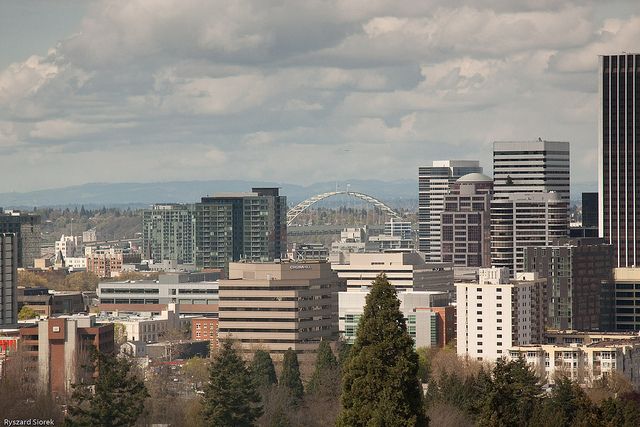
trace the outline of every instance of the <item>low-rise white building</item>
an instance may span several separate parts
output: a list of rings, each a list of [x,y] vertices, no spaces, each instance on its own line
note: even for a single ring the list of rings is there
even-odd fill
[[[457,349],[458,355],[477,360],[494,361],[499,358],[507,356],[507,350],[515,346],[542,342],[544,329],[543,305],[545,278],[538,278],[537,273],[519,273],[516,278],[509,280],[509,268],[479,269],[479,279],[477,283],[456,283],[457,299]]]
[[[599,341],[589,339],[589,343],[547,344],[514,346],[508,350],[508,359],[524,358],[548,384],[553,384],[558,375],[566,376],[582,385],[589,386],[593,381],[616,373],[628,379],[635,389],[640,389],[640,338],[636,335],[631,335],[623,338],[605,337]],[[590,339],[590,333],[578,333]]]
[[[436,346],[439,340],[437,335],[438,327],[438,314],[432,311],[422,309],[434,307],[445,307],[449,300],[447,293],[422,291],[405,291],[399,293],[400,309],[406,320],[409,333],[415,341],[416,348],[427,346]],[[363,313],[369,289],[364,288],[356,291],[339,292],[338,302],[339,306],[339,334],[351,345],[355,340],[358,324]]]

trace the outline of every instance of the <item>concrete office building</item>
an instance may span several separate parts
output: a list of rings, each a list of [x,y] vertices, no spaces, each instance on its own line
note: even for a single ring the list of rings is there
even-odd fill
[[[292,243],[287,255],[287,258],[294,261],[303,261],[307,260],[320,261],[327,261],[329,258],[329,250],[321,243],[304,243],[300,244],[296,243]]]
[[[85,243],[89,243],[96,242],[97,240],[97,235],[96,230],[97,229],[93,228],[82,233],[82,242]]]
[[[516,346],[509,349],[508,359],[514,360],[521,357],[530,364],[546,383],[553,384],[558,374],[564,375],[583,386],[592,386],[594,381],[616,374],[626,378],[635,389],[640,388],[640,338],[636,335],[620,337],[611,336],[592,338],[590,331],[574,334],[583,336],[577,339],[589,341],[586,343],[581,342],[542,344],[535,344]]]
[[[489,267],[491,263],[490,224],[491,226],[490,210],[493,188],[493,180],[487,176],[479,173],[471,173],[460,178],[450,186],[450,194],[444,196],[444,209],[441,215],[441,245],[442,261],[447,262],[452,262],[455,267]]]
[[[397,291],[416,290],[427,290],[443,292],[450,292],[453,287],[453,266],[449,263],[426,263],[417,252],[390,252],[388,253],[351,253],[349,264],[332,264],[331,267],[341,279],[345,279],[347,286],[347,291],[358,291],[365,287],[370,287],[372,282],[381,273],[385,273],[389,281]]]
[[[81,242],[78,236],[66,236],[63,234],[60,239],[54,242],[54,251],[57,256],[60,252],[65,259],[69,257],[74,257],[81,254]]]
[[[35,326],[20,328],[19,332],[22,348],[29,364],[34,368],[28,371],[37,375],[41,387],[54,393],[60,395],[72,392],[72,384],[79,382],[80,369],[88,358],[88,350],[91,345],[100,352],[109,353],[114,352],[114,329],[113,324],[97,325],[95,315],[74,315],[57,317],[39,321]],[[85,372],[85,375],[92,375],[94,372]]]
[[[432,166],[419,168],[418,184],[419,188],[418,231],[418,250],[424,254],[427,262],[442,262],[440,236],[440,215],[444,209],[444,198],[449,192],[450,185],[461,177],[470,173],[483,173],[478,161],[462,160],[444,160],[442,161],[433,161]]]
[[[0,325],[8,325],[17,323],[17,319],[18,311],[16,294],[17,276],[18,240],[15,234],[4,233],[0,233]]]
[[[408,332],[414,340],[415,348],[443,346],[447,336],[439,336],[443,328],[442,319],[437,312],[429,310],[433,306],[444,307],[449,303],[448,293],[421,291],[404,291],[397,294],[400,301],[400,309],[406,321]],[[351,344],[355,342],[359,321],[363,314],[369,289],[339,293],[339,334],[347,343]]]
[[[161,341],[163,337],[168,331],[176,328],[180,328],[181,324],[179,316],[179,306],[175,304],[168,304],[167,310],[162,310],[159,315],[147,314],[132,314],[105,315],[101,316],[96,319],[96,324],[108,324],[121,325],[127,341],[150,343]],[[189,319],[184,322],[189,323]]]
[[[560,199],[569,203],[570,193],[570,165],[569,142],[544,141],[540,139],[536,141],[514,141],[494,142],[493,149],[494,184],[494,199],[507,199],[509,194],[522,194],[555,192],[559,195]]]
[[[209,197],[203,197],[200,203],[195,203],[195,219],[196,265],[203,268],[218,268],[227,269],[227,264],[232,261],[270,262],[275,259],[286,258],[286,212],[287,206],[286,197],[279,195],[278,188],[253,188],[251,193],[222,193]]]
[[[346,228],[341,232],[339,241],[332,243],[331,250],[329,257],[329,262],[333,264],[348,264],[350,261],[350,255],[353,253],[379,252],[379,244],[374,242],[370,242],[367,227],[366,227]]]
[[[457,351],[459,356],[468,357],[474,360],[494,361],[501,357],[507,356],[507,350],[515,346],[541,342],[544,330],[544,287],[547,280],[539,278],[536,273],[519,273],[515,279],[509,279],[508,268],[479,269],[479,283],[456,283],[457,301]]]
[[[281,354],[290,348],[297,352],[316,351],[322,339],[331,340],[337,336],[338,328],[338,306],[337,293],[344,288],[344,282],[331,269],[330,264],[325,262],[307,263],[283,262],[279,263],[229,263],[229,279],[220,280],[219,337],[236,339],[244,351],[253,352],[260,347],[272,353]]]
[[[491,258],[492,266],[497,268],[508,267],[512,275],[525,270],[524,251],[525,247],[548,246],[555,240],[568,237],[568,207],[567,202],[561,199],[558,193],[531,193],[527,194],[505,194],[502,199],[494,199],[491,203]]]
[[[34,260],[41,257],[41,218],[39,215],[9,210],[4,212],[0,208],[0,233],[12,233],[16,235],[17,243],[17,268],[28,268],[34,266]]]
[[[182,264],[191,264],[195,262],[195,223],[194,206],[186,204],[156,204],[150,209],[143,210],[142,215],[143,230],[142,235],[142,247],[143,257],[157,263],[167,260]]]
[[[183,314],[206,316],[216,316],[218,311],[218,285],[219,273],[166,273],[159,276],[158,280],[132,280],[99,283],[97,293],[100,311],[110,313],[154,313],[159,314],[171,304],[177,304],[177,310]]]
[[[615,268],[613,273],[615,297],[614,303],[615,321],[615,330],[620,331],[640,331],[640,268],[628,268]]]
[[[599,88],[600,108],[598,133],[599,147],[599,236],[615,246],[616,267],[629,267],[640,266],[640,196],[639,185],[636,180],[640,178],[640,165],[638,145],[640,140],[640,74],[637,70],[640,65],[640,54],[621,54],[599,56]]]
[[[601,306],[601,297],[613,281],[613,246],[603,243],[601,239],[565,239],[556,241],[545,247],[525,247],[525,271],[537,271],[541,276],[547,278],[546,292],[547,298],[547,327],[555,329],[601,330],[609,330],[613,327],[609,315],[613,314],[610,306]]]

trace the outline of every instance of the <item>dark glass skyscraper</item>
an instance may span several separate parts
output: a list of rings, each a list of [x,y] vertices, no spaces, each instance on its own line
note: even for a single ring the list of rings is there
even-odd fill
[[[600,236],[615,246],[615,263],[618,267],[639,266],[640,250],[640,163],[639,159],[640,153],[640,54],[623,53],[618,55],[602,55],[599,60],[599,90],[601,106],[599,117],[599,217]]]

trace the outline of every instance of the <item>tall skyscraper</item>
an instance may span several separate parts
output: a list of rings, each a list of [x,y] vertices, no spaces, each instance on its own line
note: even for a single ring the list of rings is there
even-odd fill
[[[167,260],[173,261],[179,264],[190,264],[195,262],[195,218],[193,205],[175,204],[156,204],[150,209],[143,210],[143,229],[142,240],[143,256],[156,262]]]
[[[195,251],[196,265],[205,268],[227,268],[229,262],[241,260],[267,262],[286,257],[286,196],[280,196],[278,188],[253,188],[251,193],[222,193],[209,197],[203,197],[200,203],[195,203]]]
[[[17,268],[23,268],[34,267],[34,259],[41,257],[41,216],[35,214],[9,210],[4,212],[0,208],[0,233],[15,233],[17,241]]]
[[[14,324],[17,323],[17,299],[16,295],[17,267],[17,263],[18,247],[16,235],[7,233],[0,233],[0,325]]]
[[[493,180],[488,176],[477,173],[471,173],[460,178],[450,187],[450,194],[446,195],[444,201],[444,210],[441,215],[441,224],[442,228],[441,237],[442,258],[444,262],[453,262],[456,267],[489,267],[491,263],[490,224],[490,206],[493,190]]]
[[[599,141],[599,236],[615,246],[616,266],[621,267],[639,266],[640,262],[640,198],[640,146],[640,54],[623,54],[616,55],[604,55],[599,57],[599,85],[600,107],[598,137]]]
[[[514,141],[494,142],[493,153],[494,183],[494,199],[504,199],[508,193],[540,193],[553,191],[559,194],[561,200],[569,202],[570,194],[570,171],[569,142],[546,141],[539,139],[535,141]]]
[[[450,185],[464,175],[472,173],[483,173],[478,161],[472,160],[443,160],[433,162],[431,167],[419,167],[419,181],[418,242],[418,250],[425,254],[427,262],[440,262],[442,258],[440,235],[441,231],[440,216],[444,208],[444,196],[449,193]]]
[[[494,199],[491,203],[491,250],[492,266],[500,268],[507,267],[512,275],[525,271],[524,248],[535,246],[548,246],[554,240],[567,237],[569,228],[568,213],[568,203],[560,198],[559,193],[539,193],[507,194],[505,199]]]

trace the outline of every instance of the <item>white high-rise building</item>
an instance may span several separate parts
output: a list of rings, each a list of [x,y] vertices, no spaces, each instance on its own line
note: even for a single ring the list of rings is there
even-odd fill
[[[494,361],[502,356],[506,357],[509,349],[514,346],[541,342],[544,329],[543,305],[545,278],[538,278],[537,273],[521,273],[514,279],[509,279],[508,268],[479,269],[479,283],[456,283],[457,305],[457,349],[458,355],[476,360]]]
[[[562,200],[569,202],[570,194],[570,159],[569,142],[546,141],[539,138],[537,141],[507,141],[493,142],[494,199],[508,198],[508,194],[557,192]]]
[[[418,250],[424,254],[427,262],[438,262],[442,261],[441,252],[441,243],[440,238],[441,232],[440,215],[444,209],[444,198],[449,192],[450,186],[463,176],[472,173],[482,173],[483,169],[476,160],[444,160],[440,161],[434,161],[430,167],[420,167],[418,180],[419,188],[418,235]]]

